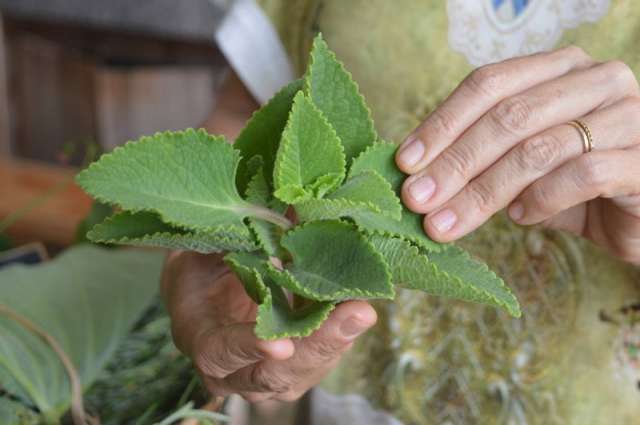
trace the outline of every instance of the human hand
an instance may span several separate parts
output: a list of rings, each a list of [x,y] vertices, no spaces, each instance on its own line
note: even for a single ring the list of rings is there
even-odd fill
[[[222,262],[220,256],[199,254],[187,252],[177,252],[170,255],[166,262],[162,280],[162,291],[172,322],[172,330],[177,348],[192,358],[208,390],[215,396],[226,396],[236,392],[252,403],[272,399],[291,401],[300,397],[335,367],[341,357],[352,345],[356,337],[376,323],[376,312],[368,303],[361,301],[350,301],[339,304],[321,328],[309,337],[268,341],[258,339],[254,333],[257,306],[246,294],[240,281]]]
[[[550,227],[564,229],[588,238],[626,260],[640,264],[640,92],[638,82],[629,67],[618,61],[598,63],[577,47],[569,48],[513,59],[479,68],[468,76],[458,87],[407,139],[398,151],[396,160],[399,167],[409,175],[402,188],[403,202],[414,212],[425,213],[424,230],[435,240],[447,242],[460,238],[477,228],[498,211],[508,206],[508,213],[515,222],[525,225],[542,223]],[[580,131],[566,123],[579,118],[593,133],[594,150],[584,154]]]

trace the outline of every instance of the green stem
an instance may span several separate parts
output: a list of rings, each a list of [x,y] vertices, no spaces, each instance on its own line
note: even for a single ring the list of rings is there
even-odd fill
[[[280,227],[285,230],[288,230],[294,227],[294,224],[285,216],[265,207],[254,205],[252,205],[251,212],[251,216],[255,217],[274,224]]]

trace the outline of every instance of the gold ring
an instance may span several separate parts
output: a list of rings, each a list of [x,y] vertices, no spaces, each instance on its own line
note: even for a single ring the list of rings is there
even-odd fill
[[[581,136],[583,145],[583,153],[587,153],[592,151],[594,146],[592,134],[589,128],[583,121],[577,119],[568,122],[568,124],[572,126],[578,130]]]

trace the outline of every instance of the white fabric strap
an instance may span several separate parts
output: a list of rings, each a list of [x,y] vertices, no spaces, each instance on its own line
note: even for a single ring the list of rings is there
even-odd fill
[[[266,15],[254,0],[235,0],[222,23],[216,31],[215,38],[221,51],[250,92],[259,103],[264,104],[283,86],[290,82],[294,77],[293,69],[283,45],[274,27]]]

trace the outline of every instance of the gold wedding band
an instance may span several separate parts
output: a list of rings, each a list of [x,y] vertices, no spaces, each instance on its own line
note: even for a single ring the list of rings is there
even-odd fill
[[[578,130],[580,134],[582,139],[583,149],[583,153],[587,153],[592,151],[594,146],[592,134],[588,126],[582,121],[577,119],[568,122],[568,124],[572,126]]]

